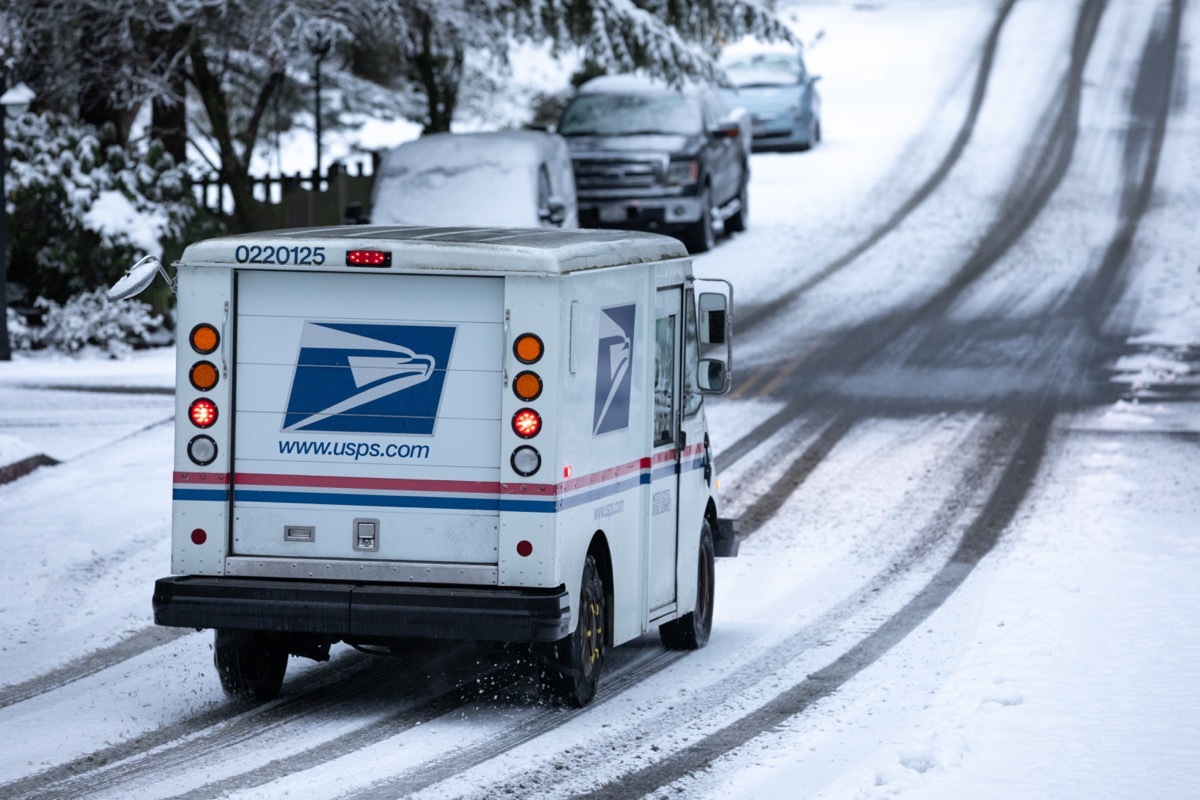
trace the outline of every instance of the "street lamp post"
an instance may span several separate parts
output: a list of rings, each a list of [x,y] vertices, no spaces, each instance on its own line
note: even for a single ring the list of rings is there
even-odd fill
[[[7,322],[7,284],[9,241],[8,230],[7,197],[5,181],[7,168],[7,156],[5,144],[5,127],[10,110],[16,117],[25,112],[33,98],[33,92],[26,84],[20,83],[10,89],[7,84],[8,77],[6,64],[0,57],[0,361],[11,361],[11,346]]]

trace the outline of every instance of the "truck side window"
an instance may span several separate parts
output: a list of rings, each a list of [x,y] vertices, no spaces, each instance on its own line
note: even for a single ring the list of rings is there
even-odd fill
[[[684,417],[693,415],[700,409],[702,398],[698,382],[698,333],[694,292],[690,289],[686,291],[685,310],[684,353],[684,380],[683,384],[684,404]]]
[[[672,315],[657,319],[656,326],[655,371],[654,386],[654,446],[673,443],[675,430],[674,415],[675,402],[674,393],[674,378],[676,371],[676,365],[674,360],[676,331],[675,326],[676,316]]]

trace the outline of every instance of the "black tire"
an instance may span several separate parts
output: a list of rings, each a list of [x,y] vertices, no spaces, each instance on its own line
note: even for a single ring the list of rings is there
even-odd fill
[[[748,178],[744,178],[741,185],[738,198],[740,202],[740,206],[739,210],[725,221],[725,229],[726,233],[740,233],[746,230],[748,223]],[[747,174],[744,170],[743,174]]]
[[[715,246],[715,233],[713,223],[713,209],[710,189],[706,186],[701,195],[701,204],[702,212],[701,219],[690,226],[683,240],[689,252],[693,254],[707,252]]]
[[[258,631],[216,630],[214,638],[214,661],[222,687],[227,694],[238,697],[259,700],[269,700],[278,696],[287,665],[288,654],[285,649],[270,641],[266,634]]]
[[[579,599],[580,612],[575,631],[563,639],[542,647],[539,671],[539,681],[544,696],[557,703],[571,708],[581,708],[591,701],[596,692],[605,657],[605,628],[607,616],[607,593],[593,556],[589,554],[585,561]]]
[[[659,627],[660,638],[666,648],[676,650],[694,650],[705,646],[709,639],[712,627],[715,592],[715,566],[713,540],[709,523],[706,519],[702,526],[699,549],[696,604],[694,611]]]
[[[820,121],[814,117],[809,126],[809,135],[807,141],[800,146],[800,150],[807,151],[816,146],[821,140],[821,132]]]

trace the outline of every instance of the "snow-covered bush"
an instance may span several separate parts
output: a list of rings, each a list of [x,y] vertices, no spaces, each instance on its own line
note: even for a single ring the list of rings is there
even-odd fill
[[[6,126],[10,160],[8,178],[11,248],[8,280],[24,288],[25,298],[42,297],[61,303],[74,294],[110,284],[143,254],[162,255],[164,244],[181,239],[198,210],[189,190],[184,166],[177,165],[157,141],[144,146],[122,146],[111,127],[97,129],[55,113],[26,114]]]
[[[127,355],[135,346],[166,339],[162,316],[154,313],[149,305],[136,300],[127,300],[111,303],[105,299],[103,288],[72,296],[64,305],[41,297],[32,306],[43,313],[41,325],[28,325],[23,315],[8,308],[8,326],[12,347],[16,350],[52,349],[72,354],[92,345],[115,356]]]

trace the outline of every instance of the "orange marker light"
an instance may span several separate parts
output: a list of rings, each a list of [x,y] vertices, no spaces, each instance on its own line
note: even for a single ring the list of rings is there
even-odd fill
[[[526,371],[517,375],[514,381],[513,386],[514,391],[517,396],[526,401],[531,401],[537,398],[541,394],[543,386],[542,381],[536,373],[530,371]]]
[[[203,391],[207,391],[213,388],[218,382],[218,372],[214,364],[206,361],[201,361],[194,365],[189,372],[189,378],[193,386],[197,389]]]
[[[195,351],[201,354],[209,354],[216,350],[220,340],[219,335],[215,327],[207,323],[203,323],[195,326],[192,330],[189,339],[191,345]]]
[[[541,339],[533,333],[527,333],[519,336],[514,343],[514,353],[518,359],[523,363],[530,364],[534,363],[541,358],[544,352],[544,345]]]

